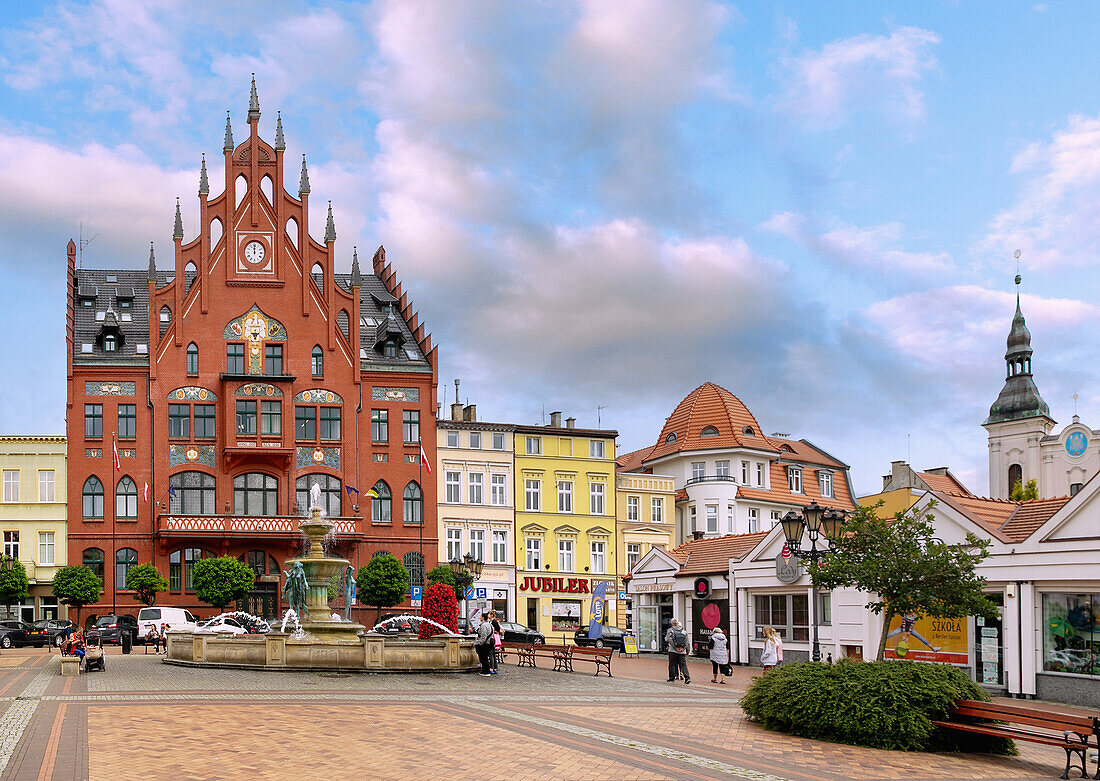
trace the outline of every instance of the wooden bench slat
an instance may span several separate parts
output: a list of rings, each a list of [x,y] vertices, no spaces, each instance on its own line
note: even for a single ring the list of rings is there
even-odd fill
[[[1018,739],[1055,746],[1065,747],[1067,743],[1063,735],[1044,734],[1017,729],[1004,725],[990,724],[967,724],[956,722],[933,721],[933,725],[952,729],[1014,739]],[[1095,742],[1080,741],[1074,740],[1067,745],[1094,748]]]
[[[1034,726],[1041,726],[1059,730],[1069,729],[1089,734],[1094,731],[1094,721],[1092,717],[1038,710],[1034,708],[999,703],[968,700],[959,700],[950,711],[961,715],[998,720],[1028,723]]]

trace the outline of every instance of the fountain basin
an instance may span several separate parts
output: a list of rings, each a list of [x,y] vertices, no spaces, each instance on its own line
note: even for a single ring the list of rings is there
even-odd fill
[[[472,638],[446,634],[425,640],[373,634],[361,634],[354,639],[333,639],[310,637],[297,638],[288,633],[272,632],[265,635],[240,635],[232,636],[176,631],[169,631],[165,663],[185,666],[300,671],[379,672],[409,673],[414,672],[472,672],[480,669]]]

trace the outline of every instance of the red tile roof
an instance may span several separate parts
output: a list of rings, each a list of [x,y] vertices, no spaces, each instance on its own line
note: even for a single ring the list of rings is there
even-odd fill
[[[737,447],[745,447],[772,452],[778,447],[764,435],[758,422],[744,404],[729,391],[713,383],[708,382],[698,387],[683,399],[668,418],[648,458],[653,459],[686,450],[698,450]],[[711,427],[717,432],[713,436],[700,437],[702,430]],[[672,442],[667,441],[671,433],[676,435]],[[753,434],[745,434],[746,429]]]
[[[616,459],[617,470],[621,472],[644,472],[643,461],[653,449],[652,445],[647,447],[627,453],[619,455]]]
[[[941,491],[951,493],[972,495],[972,492],[968,489],[956,478],[949,472],[943,475],[926,472],[919,472],[918,475],[928,486],[932,491]]]
[[[1016,543],[1026,540],[1070,500],[1069,496],[1019,502],[979,497],[968,494],[933,492],[938,500],[957,509],[1001,542]]]
[[[754,549],[769,532],[763,531],[755,533],[706,538],[688,541],[667,553],[682,564],[680,574],[684,575],[695,574],[722,573],[728,572],[728,564],[730,559],[740,560]]]

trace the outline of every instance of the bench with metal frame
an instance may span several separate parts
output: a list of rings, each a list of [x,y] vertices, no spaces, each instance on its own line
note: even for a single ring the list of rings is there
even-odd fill
[[[501,649],[502,656],[510,652],[516,652],[518,658],[517,667],[537,667],[536,658],[542,658],[551,659],[554,663],[554,671],[572,671],[571,662],[571,654],[574,649],[570,646],[528,643],[520,643],[504,642]]]
[[[582,661],[591,661],[595,663],[597,671],[593,674],[598,676],[601,670],[605,670],[609,677],[613,677],[611,671],[611,661],[614,651],[611,647],[597,648],[592,648],[581,646],[574,646],[571,650],[571,656],[569,668],[572,672],[572,661],[578,659]]]
[[[1066,753],[1066,767],[1061,778],[1066,779],[1075,759],[1080,762],[1081,778],[1088,778],[1087,761],[1088,751],[1097,749],[1100,738],[1100,717],[1060,713],[1029,707],[971,700],[958,700],[949,711],[950,720],[932,721],[938,727],[1062,747]],[[1098,760],[1097,774],[1093,777],[1100,780],[1100,760]]]

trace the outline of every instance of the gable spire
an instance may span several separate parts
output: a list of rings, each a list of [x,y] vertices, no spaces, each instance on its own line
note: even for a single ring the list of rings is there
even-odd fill
[[[303,154],[301,173],[299,187],[299,196],[310,193],[310,186],[307,169],[306,158],[305,154]]]
[[[257,92],[255,79],[255,75],[253,72],[252,76],[250,98],[248,117],[249,122],[257,121],[260,117],[260,112]]]
[[[274,149],[277,151],[281,151],[285,150],[285,143],[282,123],[281,120],[281,110],[277,114],[277,122]]]
[[[357,247],[353,247],[353,260],[351,272],[350,285],[353,288],[361,287],[362,283],[361,273],[357,255]]]
[[[233,138],[232,134],[230,118],[230,113],[227,109],[227,116],[225,134],[223,147],[223,151],[228,152],[232,152],[234,148]]]
[[[203,196],[209,195],[209,184],[205,160],[205,153],[202,157],[198,195]]]
[[[184,235],[183,230],[182,219],[180,207],[179,198],[177,197],[173,238],[181,241]]]
[[[326,245],[333,242],[337,239],[334,223],[331,201],[329,201],[326,228],[325,239]]]
[[[147,278],[150,283],[155,283],[157,278],[157,273],[156,269],[153,242],[150,242],[150,248]]]

